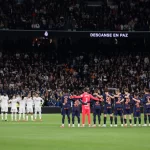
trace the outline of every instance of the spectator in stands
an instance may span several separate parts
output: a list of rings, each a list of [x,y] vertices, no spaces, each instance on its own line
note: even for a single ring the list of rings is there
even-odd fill
[[[100,0],[98,4],[94,2],[90,5],[89,3],[82,0],[67,0],[63,1],[55,0],[35,0],[10,0],[4,1],[0,0],[0,29],[40,29],[63,30],[106,30],[129,31],[150,31],[150,1],[146,0],[138,0],[140,1],[132,0],[123,1],[119,0],[115,0],[104,2]]]

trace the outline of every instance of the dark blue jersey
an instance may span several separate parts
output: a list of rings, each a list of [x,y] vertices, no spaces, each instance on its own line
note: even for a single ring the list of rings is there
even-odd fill
[[[150,100],[150,94],[145,94],[143,97],[143,101],[142,99],[144,106],[145,110],[146,108],[150,108],[150,104],[149,106]]]
[[[92,100],[92,105],[94,109],[101,109],[101,102],[99,101]]]
[[[88,104],[81,101],[83,100],[79,99],[71,99],[71,100],[73,103],[72,107],[74,111],[75,110],[80,110],[80,102],[82,105],[86,105]]]
[[[73,105],[72,106],[73,110],[80,110],[80,104],[81,100],[76,99],[72,99]]]
[[[93,109],[101,109],[101,101],[99,101],[91,100],[92,105]],[[96,97],[98,96],[94,95],[92,96]]]
[[[133,104],[132,97],[130,94],[128,98],[125,97],[126,96],[127,96],[125,93],[124,97],[124,109],[130,109],[132,104]]]
[[[135,100],[140,100],[140,102],[137,102],[133,100],[133,111],[136,112],[140,112],[140,106],[142,103],[140,99],[138,98]]]
[[[68,110],[71,106],[71,102],[70,95],[68,94],[64,94],[61,99],[61,106],[66,109],[67,108]],[[65,104],[65,105],[64,106],[64,104]]]
[[[120,93],[119,97],[115,97],[114,104],[115,102],[115,108],[122,108],[122,103],[120,102],[123,98],[123,95],[121,94]]]
[[[113,95],[109,93],[110,96],[109,96],[104,93],[103,96],[104,101],[104,105],[107,107],[111,107],[112,103],[111,98],[112,97],[109,97]]]

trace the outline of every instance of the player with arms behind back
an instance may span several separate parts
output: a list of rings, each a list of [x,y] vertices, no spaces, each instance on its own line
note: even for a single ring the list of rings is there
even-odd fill
[[[41,122],[42,120],[41,109],[41,105],[43,105],[44,101],[41,97],[40,98],[38,93],[37,92],[35,97],[33,97],[33,98],[35,109],[35,121],[37,118],[37,113],[39,113],[39,118]]]
[[[1,119],[4,120],[4,113],[5,115],[5,121],[7,121],[8,105],[8,102],[9,98],[7,94],[5,92],[1,97]]]
[[[144,125],[142,126],[147,126],[147,116],[149,120],[149,127],[150,125],[150,93],[149,89],[145,89],[144,92],[145,93],[143,97],[144,111]]]

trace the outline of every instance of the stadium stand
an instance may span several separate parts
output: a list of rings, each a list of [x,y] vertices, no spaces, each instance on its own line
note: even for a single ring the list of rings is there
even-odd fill
[[[37,30],[41,29],[58,30],[80,30],[78,31],[87,30],[91,30],[120,31],[150,31],[150,0],[125,0],[127,1],[119,0],[101,0],[97,1],[73,0],[24,0],[0,0],[0,29],[26,29]]]

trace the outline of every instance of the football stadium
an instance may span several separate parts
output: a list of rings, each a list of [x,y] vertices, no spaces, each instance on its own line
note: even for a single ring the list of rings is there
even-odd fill
[[[150,150],[150,44],[150,0],[49,0],[0,0],[0,150],[60,150],[90,150],[94,149],[115,150],[121,149],[122,150]]]

